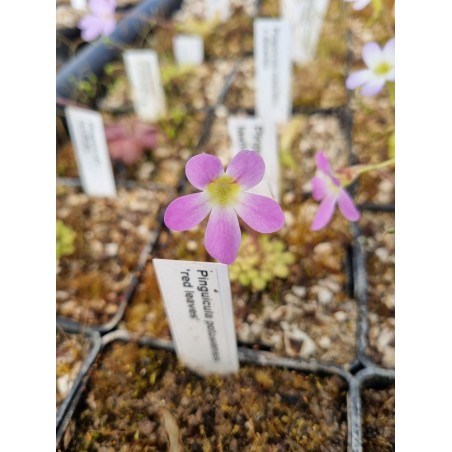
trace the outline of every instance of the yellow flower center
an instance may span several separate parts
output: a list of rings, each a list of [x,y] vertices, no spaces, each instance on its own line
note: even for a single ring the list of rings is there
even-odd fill
[[[384,62],[382,62],[374,68],[374,73],[377,75],[384,75],[388,73],[392,68],[388,63]]]
[[[225,175],[218,178],[212,182],[207,185],[206,191],[211,201],[219,206],[224,207],[233,204],[237,201],[240,190],[240,186],[231,176]]]

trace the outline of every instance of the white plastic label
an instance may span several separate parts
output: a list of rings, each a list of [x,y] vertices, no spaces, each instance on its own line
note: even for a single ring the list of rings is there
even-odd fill
[[[173,54],[178,65],[199,65],[203,63],[204,59],[204,42],[201,36],[197,35],[190,35],[180,34],[173,37]]]
[[[313,60],[316,53],[324,19],[329,6],[329,0],[280,0],[281,17],[288,20],[291,25],[293,34],[292,47],[292,58],[298,64],[304,64]]]
[[[116,197],[116,192],[115,183],[101,114],[94,111],[68,106],[65,110],[69,131],[74,150],[83,190],[90,196],[97,196]]]
[[[207,20],[212,20],[215,16],[219,16],[220,20],[224,22],[228,20],[231,14],[230,5],[230,0],[204,0],[205,4],[205,16]]]
[[[234,326],[231,293],[227,264],[159,259],[153,259],[153,263],[156,273],[177,354],[179,358],[187,367],[200,374],[205,375],[214,373],[221,374],[227,374],[237,372],[239,368],[237,345]]]
[[[166,109],[165,97],[163,87],[161,82],[159,66],[157,53],[152,50],[128,50],[124,52],[124,59],[127,76],[131,86],[134,108],[140,119],[147,121],[155,121],[165,115]]]
[[[71,0],[71,4],[72,8],[80,10],[86,10],[87,8],[87,0]]]
[[[254,50],[256,69],[256,104],[255,109],[257,117],[272,119],[279,123],[287,121],[291,113],[292,104],[291,91],[291,82],[292,70],[290,50],[291,49],[290,26],[287,21],[279,19],[265,19],[254,20]]]
[[[280,169],[277,142],[277,137],[276,126],[274,122],[252,117],[228,117],[228,130],[232,145],[232,157],[245,148],[258,152],[262,157],[265,163],[266,169],[264,179],[255,187],[248,191],[270,197],[280,202]]]

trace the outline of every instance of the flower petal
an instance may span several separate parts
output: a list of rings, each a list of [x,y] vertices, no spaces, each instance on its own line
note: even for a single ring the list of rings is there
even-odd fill
[[[103,23],[102,32],[103,36],[108,36],[115,30],[116,26],[116,20],[113,18],[109,19],[107,19],[103,21]]]
[[[312,188],[312,194],[313,198],[317,201],[319,201],[326,196],[327,192],[327,184],[325,180],[320,177],[316,176],[311,180]]]
[[[363,46],[362,53],[363,60],[368,67],[372,69],[379,64],[382,60],[382,50],[376,42],[368,42]]]
[[[316,165],[318,169],[325,173],[329,175],[331,174],[331,168],[328,159],[326,155],[327,154],[322,151],[320,151],[316,153],[315,158]]]
[[[237,216],[233,209],[227,209],[218,207],[213,209],[207,225],[204,242],[206,249],[212,257],[225,264],[232,264],[237,257],[241,239],[241,232]]]
[[[94,16],[87,16],[80,20],[77,26],[82,30],[81,36],[84,41],[92,41],[102,34],[103,24],[101,20]]]
[[[384,77],[375,77],[364,85],[361,91],[362,95],[367,96],[371,96],[375,95],[379,93],[383,87],[386,81]]]
[[[317,231],[321,229],[327,225],[330,221],[332,217],[334,212],[337,199],[337,195],[327,195],[323,200],[320,205],[318,209],[315,217],[311,226],[311,231]]]
[[[347,89],[353,89],[366,83],[370,80],[372,79],[372,75],[373,75],[371,71],[367,69],[356,71],[355,71],[348,76],[346,80],[346,85]]]
[[[387,73],[385,77],[387,81],[394,82],[395,80],[395,70],[394,68],[389,72]]]
[[[241,186],[244,191],[257,185],[263,179],[265,171],[265,164],[258,152],[250,150],[243,150],[236,154],[227,167],[226,174],[234,178]]]
[[[164,222],[168,228],[177,231],[185,231],[193,228],[206,218],[210,211],[210,209],[207,196],[202,192],[180,197],[172,201],[167,208],[164,215]]]
[[[116,1],[114,0],[90,0],[89,3],[89,9],[96,15],[100,17],[104,15],[113,13],[115,11],[116,5]]]
[[[261,233],[269,233],[276,232],[284,226],[285,218],[281,208],[277,202],[270,198],[260,195],[248,193],[243,193],[238,204],[235,209],[240,218],[250,227],[254,230]]]
[[[340,193],[338,199],[338,205],[340,210],[346,219],[350,221],[357,221],[360,217],[360,213],[356,207],[352,199],[346,190],[342,189]]]
[[[203,153],[194,156],[189,159],[186,164],[185,171],[188,180],[193,186],[200,190],[204,190],[209,183],[224,174],[223,166],[219,158],[210,154]]]
[[[393,66],[394,66],[395,60],[395,38],[391,38],[385,45],[382,52],[385,61]]]

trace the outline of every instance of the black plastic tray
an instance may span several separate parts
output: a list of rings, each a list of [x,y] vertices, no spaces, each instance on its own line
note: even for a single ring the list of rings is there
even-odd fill
[[[101,339],[99,333],[92,331],[85,331],[83,334],[84,338],[88,339],[91,345],[90,350],[82,365],[79,373],[65,399],[58,409],[56,416],[56,426],[57,432],[64,418],[72,400],[85,376],[88,372],[98,353],[101,347]],[[66,333],[71,334],[80,334],[77,329],[66,328],[58,322],[56,323],[57,329],[60,328]]]
[[[306,372],[333,374],[339,375],[347,381],[349,386],[347,398],[348,428],[348,452],[358,452],[362,450],[362,425],[361,392],[362,388],[375,382],[393,382],[395,377],[394,370],[383,369],[375,365],[366,355],[368,327],[367,310],[367,275],[365,254],[358,240],[361,235],[360,227],[352,222],[350,227],[353,235],[353,244],[349,254],[349,262],[351,285],[358,307],[356,350],[357,359],[351,364],[349,370],[341,366],[310,360],[274,357],[270,353],[254,351],[248,348],[239,348],[239,362],[267,366],[287,367]],[[292,113],[333,115],[339,118],[348,144],[349,160],[350,164],[356,163],[356,157],[352,151],[352,140],[353,114],[348,105],[351,97],[350,91],[346,105],[338,107],[323,109],[310,109],[304,108],[294,109]],[[215,108],[222,105],[228,90],[236,74],[240,63],[239,59],[236,66],[229,76],[225,81],[224,87],[215,104],[211,106],[205,120],[203,131],[200,137],[196,151],[201,151],[209,135],[215,115]],[[86,376],[66,413],[63,427],[66,428],[82,395],[88,376]],[[139,338],[139,344],[167,350],[173,350],[172,343],[149,338]],[[114,331],[103,337],[102,342],[103,346],[113,340],[133,340],[134,336],[130,333],[122,331]],[[394,205],[383,205],[367,203],[358,206],[361,210],[389,212],[394,212]],[[160,220],[155,239],[143,261],[143,266],[151,251],[157,246],[161,230],[165,227],[162,222],[164,209],[162,208],[159,216]],[[183,177],[177,190],[180,194],[184,189],[187,181]],[[253,114],[253,110],[238,109],[238,111]],[[102,334],[115,328],[117,324],[107,330],[101,331]],[[174,6],[177,2],[170,2]],[[310,195],[304,192],[303,196]]]

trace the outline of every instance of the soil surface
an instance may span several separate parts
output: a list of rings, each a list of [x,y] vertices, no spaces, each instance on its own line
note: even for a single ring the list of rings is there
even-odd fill
[[[168,450],[168,433],[180,440],[186,450],[195,451],[219,450],[230,451],[244,450],[257,451],[345,451],[347,438],[346,415],[346,383],[337,376],[321,377],[283,369],[243,366],[237,375],[225,377],[200,377],[178,364],[173,354],[137,346],[133,343],[114,343],[101,357],[91,375],[84,403],[75,419],[75,433],[67,451],[87,450],[156,451]],[[175,426],[170,429],[161,416],[162,410],[169,414]]]
[[[74,246],[75,250],[72,254],[61,258],[58,265],[56,302],[58,315],[70,318],[84,324],[99,325],[105,323],[115,315],[123,298],[123,293],[130,283],[141,252],[150,241],[157,226],[157,215],[160,205],[168,199],[168,192],[140,188],[132,190],[119,188],[117,199],[101,198],[91,198],[75,188],[57,186],[56,217],[74,230],[76,234]]]
[[[363,233],[362,242],[367,255],[368,293],[369,346],[367,352],[370,358],[378,365],[387,368],[395,368],[395,248],[394,213],[376,213],[364,212],[361,224]]]
[[[315,233],[308,231],[317,205],[310,200],[285,212],[292,221],[273,237],[283,240],[295,257],[295,262],[289,266],[289,275],[286,279],[275,277],[264,291],[255,293],[238,282],[232,282],[233,303],[237,335],[239,343],[273,351],[278,354],[293,357],[314,358],[347,366],[355,359],[357,306],[349,294],[349,279],[347,271],[347,250],[351,240],[345,221],[340,217],[336,217],[330,228]],[[125,326],[128,330],[147,336],[169,338],[169,331],[152,263],[146,266],[139,288],[125,314]],[[180,233],[164,230],[160,236],[157,249],[152,257],[200,261],[212,261],[205,251],[203,240],[203,225],[191,231]]]
[[[386,389],[363,389],[362,394],[363,426],[363,450],[367,452],[391,452],[395,450],[395,388],[393,385]]]
[[[72,334],[66,333],[60,329],[56,329],[56,406],[57,410],[69,393],[91,348],[91,342],[82,335]]]

